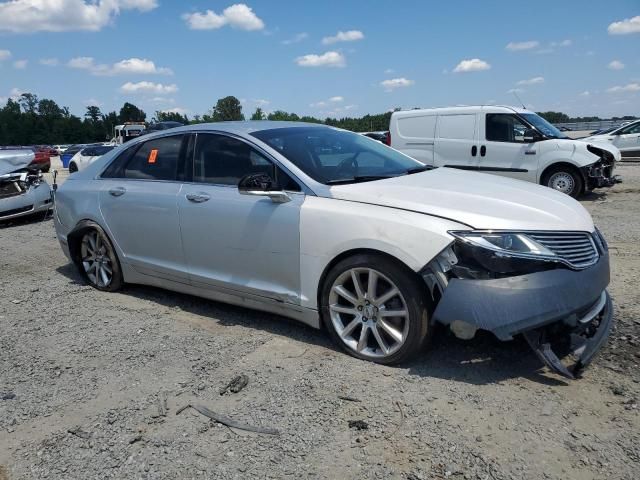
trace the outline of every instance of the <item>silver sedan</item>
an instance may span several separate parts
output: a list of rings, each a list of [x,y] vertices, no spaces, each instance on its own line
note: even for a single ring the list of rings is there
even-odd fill
[[[551,335],[591,335],[580,344],[580,367],[586,364],[606,339],[611,323],[611,302],[605,289],[610,278],[606,244],[581,204],[567,196],[534,184],[443,168],[433,169],[366,136],[320,125],[261,121],[193,125],[144,136],[121,146],[67,179],[56,193],[55,227],[62,248],[89,283],[99,290],[115,291],[126,282],[146,284],[284,315],[316,327],[324,324],[339,346],[355,357],[388,364],[400,362],[415,354],[431,335],[435,321],[448,326],[458,337],[471,338],[478,329],[489,330],[504,341],[523,331],[542,360],[563,375],[573,375],[541,341]]]

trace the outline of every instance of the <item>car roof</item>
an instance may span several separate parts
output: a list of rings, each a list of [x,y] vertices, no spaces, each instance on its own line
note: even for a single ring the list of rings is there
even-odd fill
[[[280,121],[256,120],[254,121],[233,121],[195,124],[186,126],[173,128],[169,130],[159,131],[152,135],[172,134],[181,132],[198,131],[206,130],[233,133],[241,135],[245,135],[260,131],[282,128],[298,128],[302,127],[333,128],[323,124],[302,122]]]

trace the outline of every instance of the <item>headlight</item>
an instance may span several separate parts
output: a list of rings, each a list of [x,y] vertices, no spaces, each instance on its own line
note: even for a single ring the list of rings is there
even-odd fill
[[[516,232],[465,231],[449,231],[458,241],[452,246],[459,262],[454,268],[454,273],[460,278],[497,278],[506,276],[537,272],[557,267],[558,257],[551,251],[524,233]]]
[[[553,257],[556,255],[545,247],[523,233],[496,232],[452,231],[451,234],[455,237],[465,242],[500,253],[507,255],[518,256],[528,256],[532,255],[536,256]]]

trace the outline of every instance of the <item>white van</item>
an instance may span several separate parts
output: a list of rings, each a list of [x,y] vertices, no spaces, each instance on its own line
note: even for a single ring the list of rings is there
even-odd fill
[[[613,172],[615,164],[621,157],[620,151],[612,145],[571,140],[556,128],[538,115],[525,109],[506,106],[468,106],[458,107],[397,111],[392,114],[390,124],[389,145],[425,164],[440,167],[448,167],[496,174],[542,184],[575,197],[594,188],[610,186],[615,182]]]

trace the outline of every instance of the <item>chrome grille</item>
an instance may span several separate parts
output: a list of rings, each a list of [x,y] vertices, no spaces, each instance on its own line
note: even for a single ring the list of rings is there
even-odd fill
[[[578,232],[536,232],[526,234],[530,237],[560,257],[573,267],[582,268],[589,266],[597,262],[599,255],[591,234]]]

